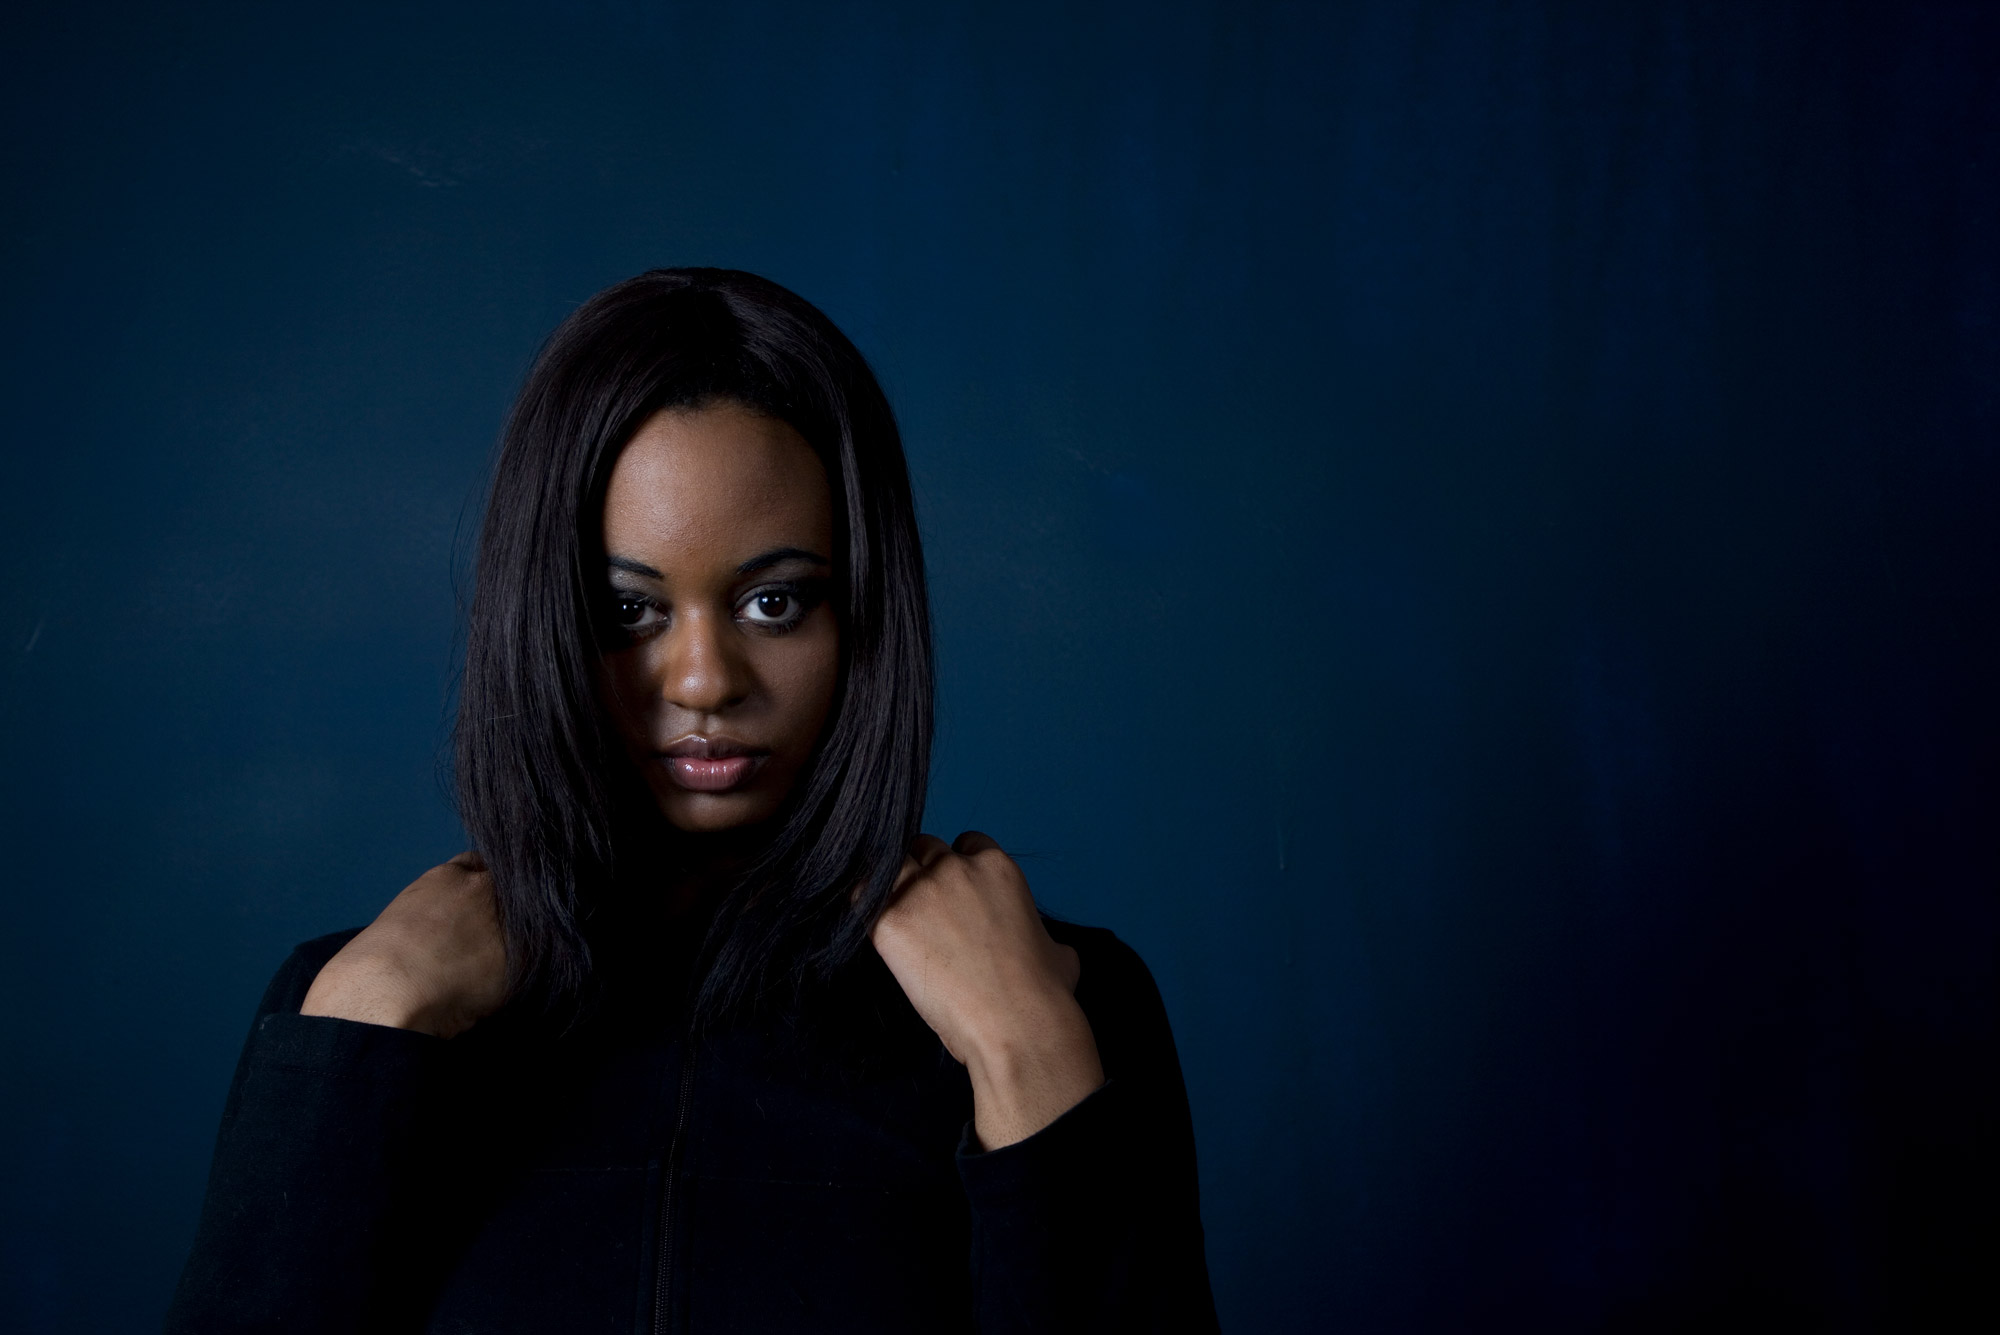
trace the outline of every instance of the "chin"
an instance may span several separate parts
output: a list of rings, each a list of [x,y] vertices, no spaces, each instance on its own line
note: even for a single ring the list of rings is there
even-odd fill
[[[776,804],[763,800],[759,794],[691,794],[681,790],[660,795],[659,806],[664,817],[675,828],[689,834],[711,834],[743,829],[760,824],[774,814]]]

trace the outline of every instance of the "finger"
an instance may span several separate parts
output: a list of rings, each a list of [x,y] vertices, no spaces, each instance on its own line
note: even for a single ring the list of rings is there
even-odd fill
[[[1000,851],[1001,847],[996,840],[983,832],[975,830],[969,830],[961,833],[951,846],[954,851],[963,856],[971,856],[977,853],[990,850]]]

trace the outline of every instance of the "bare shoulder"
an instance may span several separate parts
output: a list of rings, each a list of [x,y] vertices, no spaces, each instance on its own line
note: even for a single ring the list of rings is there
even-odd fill
[[[260,1014],[282,1011],[297,1011],[312,983],[326,963],[360,933],[361,927],[353,927],[308,940],[297,944],[281,964],[269,985],[259,1010]]]

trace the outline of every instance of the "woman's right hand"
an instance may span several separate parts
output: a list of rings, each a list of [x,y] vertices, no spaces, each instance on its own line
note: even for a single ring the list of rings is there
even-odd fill
[[[418,1031],[449,1039],[500,1008],[507,995],[506,959],[490,873],[477,853],[466,852],[429,871],[412,883],[319,971],[301,1007],[301,1014],[333,1017]]]

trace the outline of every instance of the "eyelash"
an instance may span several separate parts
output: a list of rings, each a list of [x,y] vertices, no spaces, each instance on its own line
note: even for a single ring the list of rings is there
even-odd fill
[[[780,581],[759,586],[747,593],[737,604],[738,620],[764,634],[785,634],[797,628],[823,600],[825,590],[815,581]],[[615,589],[611,591],[609,618],[612,635],[634,643],[665,627],[668,610],[650,596],[633,591]],[[740,617],[741,611],[762,597],[781,595],[792,599],[797,609],[789,618],[781,621],[754,621]],[[619,618],[623,605],[635,603],[660,614],[662,619],[649,625],[627,625]]]

